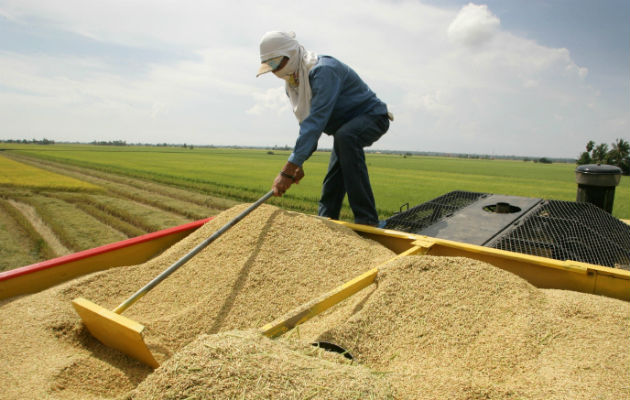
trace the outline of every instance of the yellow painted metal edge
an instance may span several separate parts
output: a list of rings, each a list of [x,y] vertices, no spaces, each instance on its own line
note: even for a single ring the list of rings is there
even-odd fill
[[[411,245],[415,246],[419,243],[429,243],[442,246],[456,248],[472,253],[497,255],[503,258],[508,258],[524,260],[531,263],[548,266],[548,267],[569,270],[579,273],[586,273],[586,268],[600,267],[615,271],[616,269],[603,266],[597,266],[570,260],[562,261],[536,256],[502,250],[476,245],[453,241],[416,234],[404,233],[397,231],[350,223],[342,221],[334,221],[340,224],[347,226],[355,231],[386,237],[409,240]]]
[[[455,249],[459,249],[470,254],[475,254],[490,255],[508,260],[517,260],[534,265],[538,265],[563,270],[574,273],[583,274],[587,274],[589,267],[611,268],[600,266],[595,266],[591,264],[568,260],[562,261],[539,256],[525,254],[513,252],[476,245],[436,238],[430,238],[436,245]],[[429,240],[429,237],[418,235],[419,240]]]
[[[320,297],[313,300],[290,312],[286,315],[260,328],[260,332],[267,337],[274,338],[283,334],[296,326],[305,322],[315,316],[335,305],[373,283],[379,270],[375,268],[355,278]]]
[[[399,254],[413,247],[413,242],[417,239],[417,235],[411,234],[404,232],[378,228],[370,226],[335,220],[330,220],[330,221],[347,227],[367,238],[372,239],[377,241],[397,254]]]
[[[274,338],[279,336],[339,303],[373,283],[377,276],[380,265],[358,276],[317,298],[312,300],[293,310],[281,317],[259,329],[260,333],[270,338]],[[417,253],[423,250],[419,247],[414,247],[406,252],[396,256],[381,265],[383,265],[395,259]]]
[[[621,279],[630,280],[630,272],[622,269],[570,260],[564,260],[564,261],[538,256],[507,251],[488,247],[469,244],[424,236],[418,235],[418,240],[427,241],[434,241],[436,246],[440,246],[460,249],[470,253],[475,253],[495,256],[505,259],[517,260],[534,265],[544,266],[545,267],[558,269],[579,274],[588,274],[596,271],[599,273],[613,275]]]
[[[438,256],[460,256],[480,260],[516,274],[527,280],[535,286],[541,288],[551,288],[571,290],[602,295],[623,300],[630,301],[630,271],[620,269],[568,260],[564,261],[513,252],[426,236],[406,233],[339,221],[335,221],[352,229],[364,236],[380,243],[391,249],[401,244],[392,245],[392,241],[404,241],[404,246],[411,247],[421,247],[425,249],[422,254]]]

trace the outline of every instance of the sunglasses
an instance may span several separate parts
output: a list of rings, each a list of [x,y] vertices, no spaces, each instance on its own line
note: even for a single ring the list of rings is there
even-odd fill
[[[283,56],[279,56],[266,61],[264,62],[267,64],[272,68],[271,72],[275,72],[279,70],[285,66],[287,61],[288,61],[288,57]]]

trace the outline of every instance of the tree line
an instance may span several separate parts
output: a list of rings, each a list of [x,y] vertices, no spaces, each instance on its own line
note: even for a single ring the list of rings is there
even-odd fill
[[[621,169],[624,175],[630,175],[630,143],[623,139],[619,138],[609,146],[605,143],[601,143],[597,145],[594,141],[590,140],[586,145],[586,151],[581,154],[577,161],[577,165],[592,164],[605,164],[617,166]]]
[[[30,140],[22,139],[12,139],[0,140],[0,142],[7,143],[29,144],[51,145],[56,143],[54,142],[56,141],[43,138],[45,139],[40,140],[34,139]]]

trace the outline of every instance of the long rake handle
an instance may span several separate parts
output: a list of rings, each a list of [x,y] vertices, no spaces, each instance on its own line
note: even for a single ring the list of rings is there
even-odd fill
[[[135,293],[112,311],[116,313],[120,314],[161,282],[180,267],[183,265],[203,249],[250,213],[273,195],[273,190],[271,190],[245,210],[218,230],[214,234],[198,245],[192,250],[177,261]]]

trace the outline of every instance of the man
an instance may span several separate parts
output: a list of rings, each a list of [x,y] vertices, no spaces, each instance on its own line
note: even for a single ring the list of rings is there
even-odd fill
[[[389,129],[389,121],[393,119],[386,106],[352,69],[333,57],[315,54],[306,50],[296,41],[294,33],[273,31],[264,34],[260,43],[261,65],[257,75],[271,72],[285,81],[285,88],[300,126],[299,135],[292,153],[271,186],[275,196],[282,196],[293,183],[298,183],[304,177],[303,164],[317,148],[317,144],[322,132],[335,137],[327,174],[324,180],[318,212],[320,216],[338,219],[346,192],[356,223],[376,226],[379,222],[368,174],[363,148],[369,146],[381,137]]]

